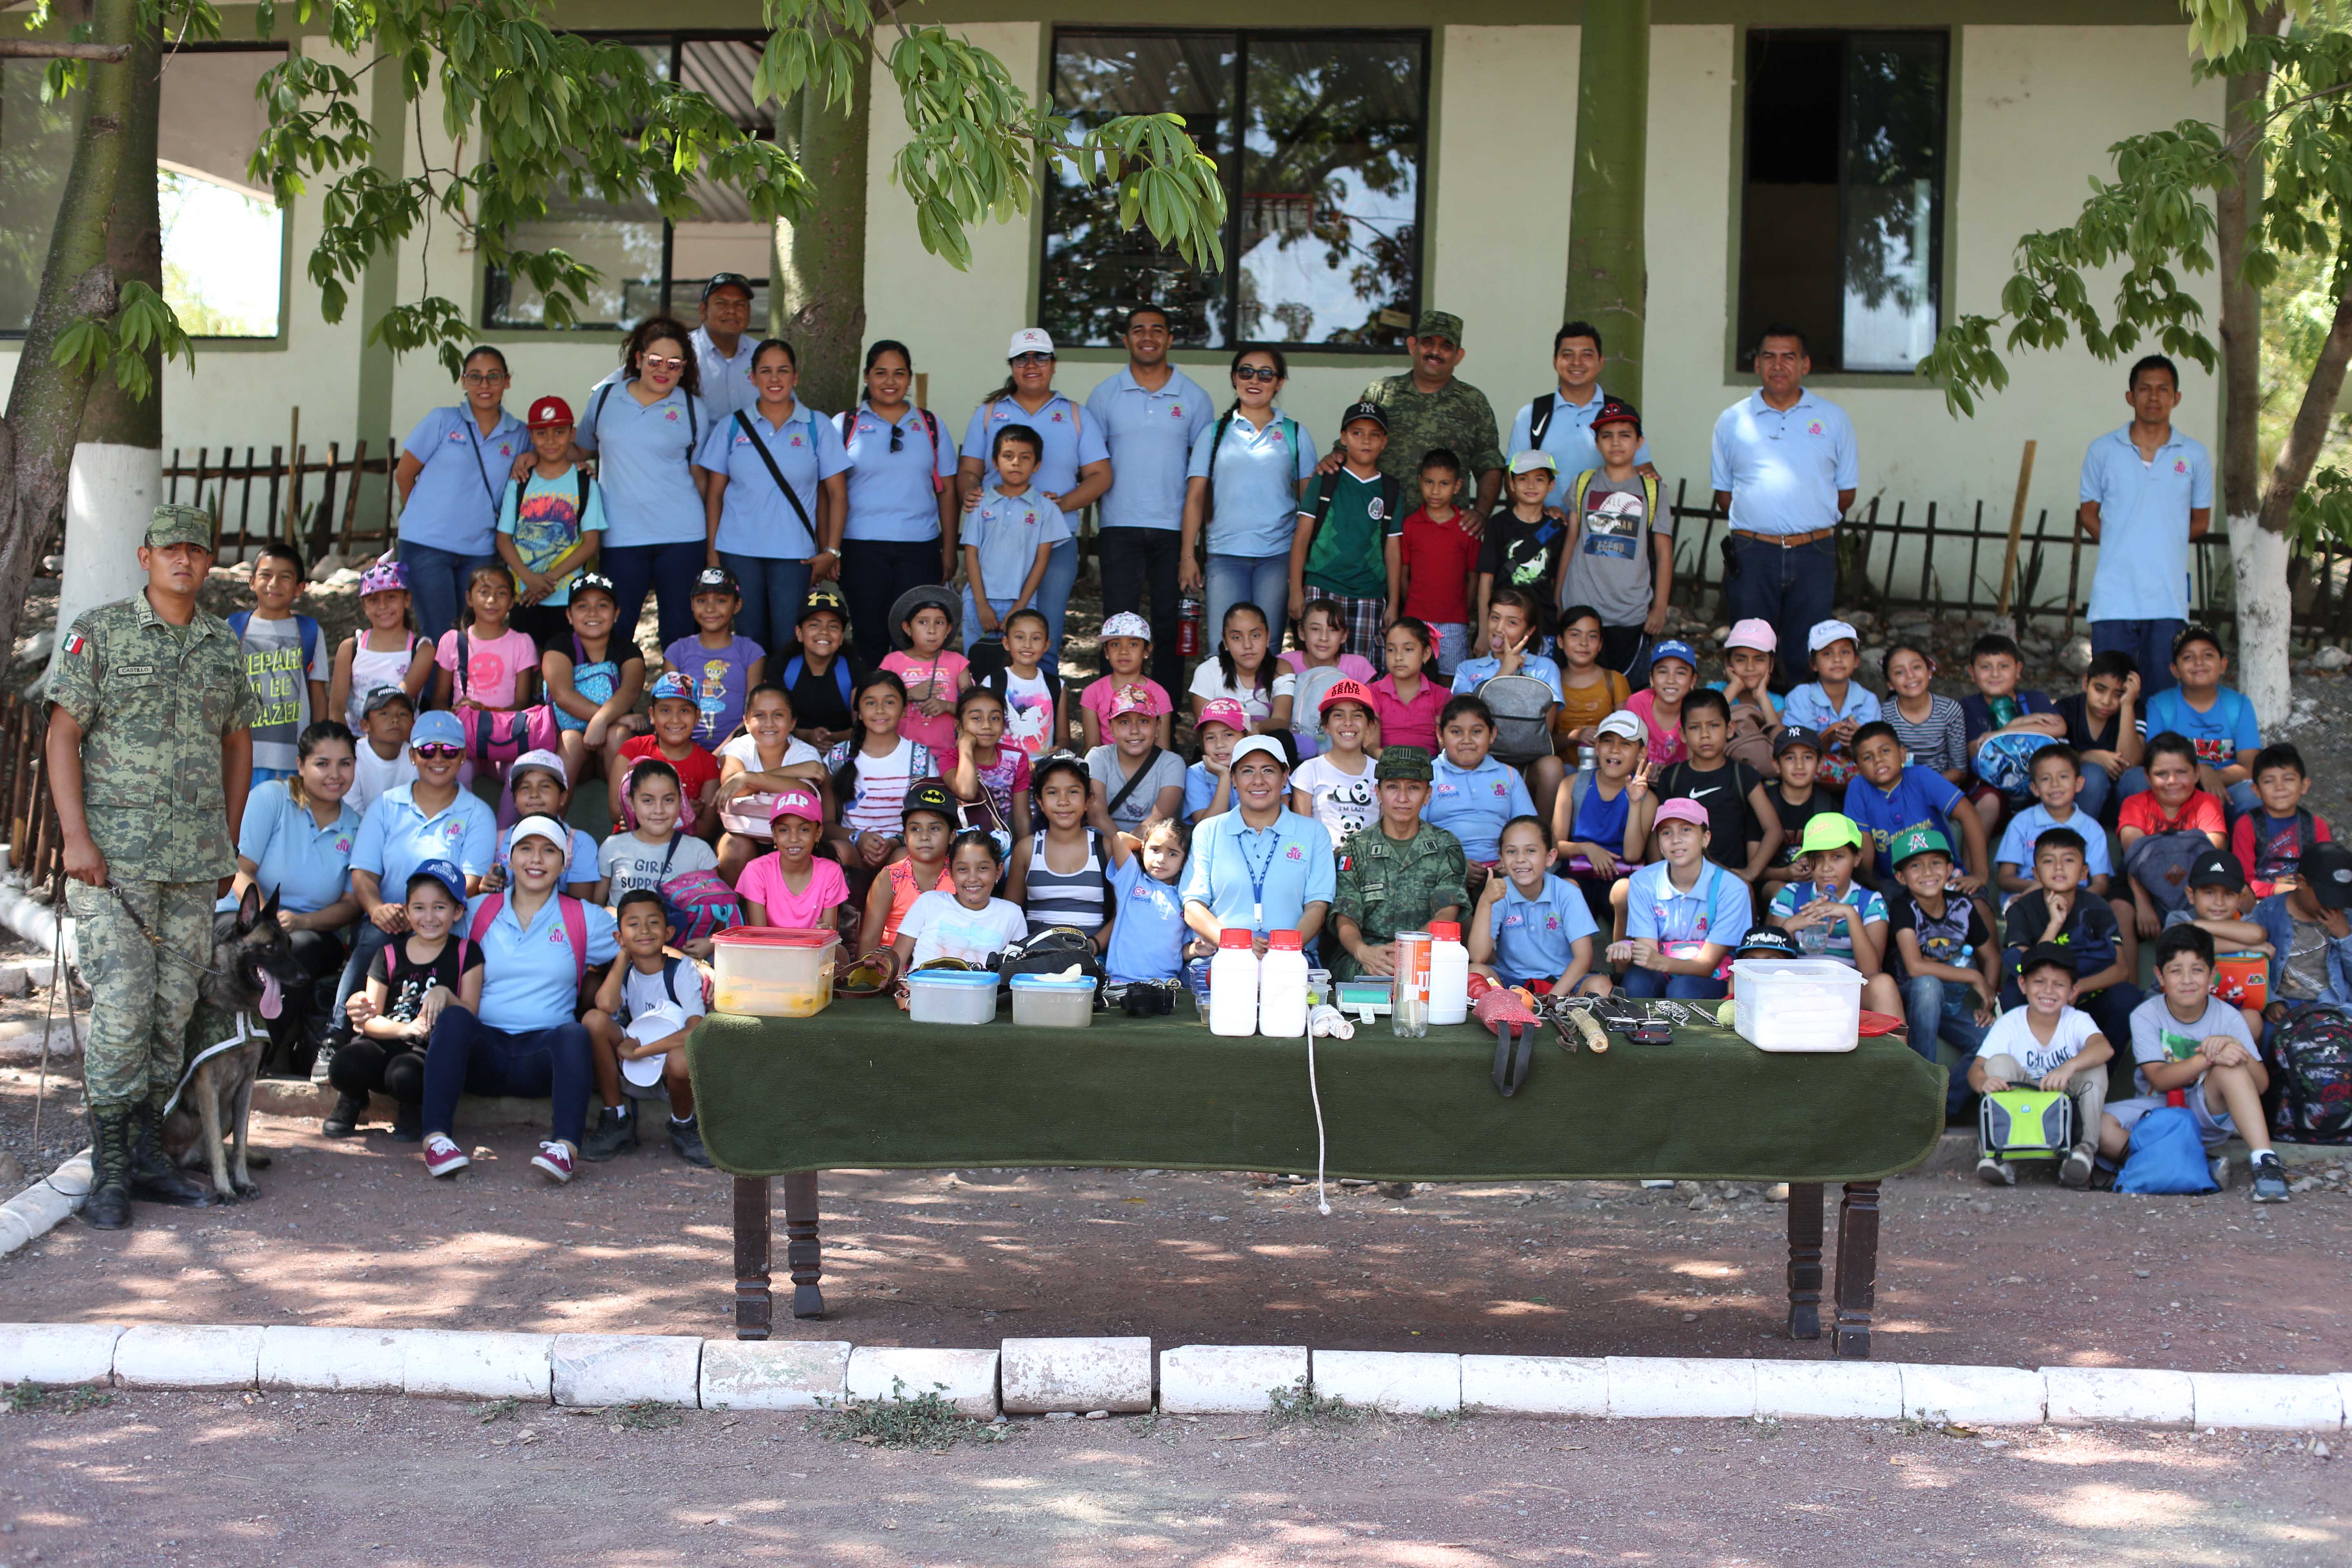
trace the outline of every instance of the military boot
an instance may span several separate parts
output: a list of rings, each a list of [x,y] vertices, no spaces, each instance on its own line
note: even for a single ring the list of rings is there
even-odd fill
[[[152,1106],[142,1104],[133,1110],[133,1139],[130,1152],[131,1196],[136,1200],[174,1206],[208,1206],[215,1201],[215,1194],[209,1182],[197,1180],[173,1164],[160,1148],[160,1117]]]
[[[109,1231],[128,1227],[131,1222],[130,1197],[130,1153],[132,1139],[133,1108],[126,1103],[89,1106],[88,1116],[90,1139],[93,1182],[81,1211],[84,1221],[94,1228]]]

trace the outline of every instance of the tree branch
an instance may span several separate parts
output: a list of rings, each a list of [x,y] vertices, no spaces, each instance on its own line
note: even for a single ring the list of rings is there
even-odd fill
[[[2263,527],[2276,533],[2287,531],[2295,497],[2307,481],[2326,438],[2352,354],[2352,270],[2347,272],[2331,328],[2315,360],[2299,407],[2272,468],[2261,512]]]
[[[58,42],[36,39],[0,39],[0,58],[68,59],[112,64],[123,62],[130,51],[130,45],[123,43],[108,44]]]

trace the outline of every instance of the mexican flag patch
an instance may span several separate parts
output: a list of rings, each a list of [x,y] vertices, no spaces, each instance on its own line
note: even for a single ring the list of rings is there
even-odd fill
[[[69,656],[80,656],[88,647],[86,637],[77,630],[69,634],[66,643],[64,651]]]

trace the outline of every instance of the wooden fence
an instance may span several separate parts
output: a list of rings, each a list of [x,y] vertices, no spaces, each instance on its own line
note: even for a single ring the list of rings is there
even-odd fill
[[[22,875],[28,889],[54,897],[62,859],[62,840],[47,779],[45,755],[46,704],[27,701],[12,693],[0,696],[0,799],[5,799],[9,868]]]
[[[395,537],[391,475],[398,458],[396,442],[360,439],[345,457],[341,443],[329,442],[323,458],[312,458],[306,445],[270,447],[264,456],[258,447],[200,447],[191,462],[183,448],[173,448],[163,471],[165,501],[202,506],[215,518],[218,555],[225,561],[241,560],[260,544],[273,541],[293,542],[311,561],[326,554],[376,553]],[[362,506],[362,477],[381,476],[381,489]]]

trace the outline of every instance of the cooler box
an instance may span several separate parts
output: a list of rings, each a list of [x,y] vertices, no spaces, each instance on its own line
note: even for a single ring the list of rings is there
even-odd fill
[[[1767,1052],[1844,1052],[1857,1048],[1862,993],[1866,982],[1856,969],[1831,959],[1748,959],[1736,961],[1732,967],[1735,1031],[1748,1043]]]
[[[736,926],[714,933],[714,1011],[787,1019],[812,1016],[831,1005],[835,967],[841,943],[839,934],[825,930]]]

